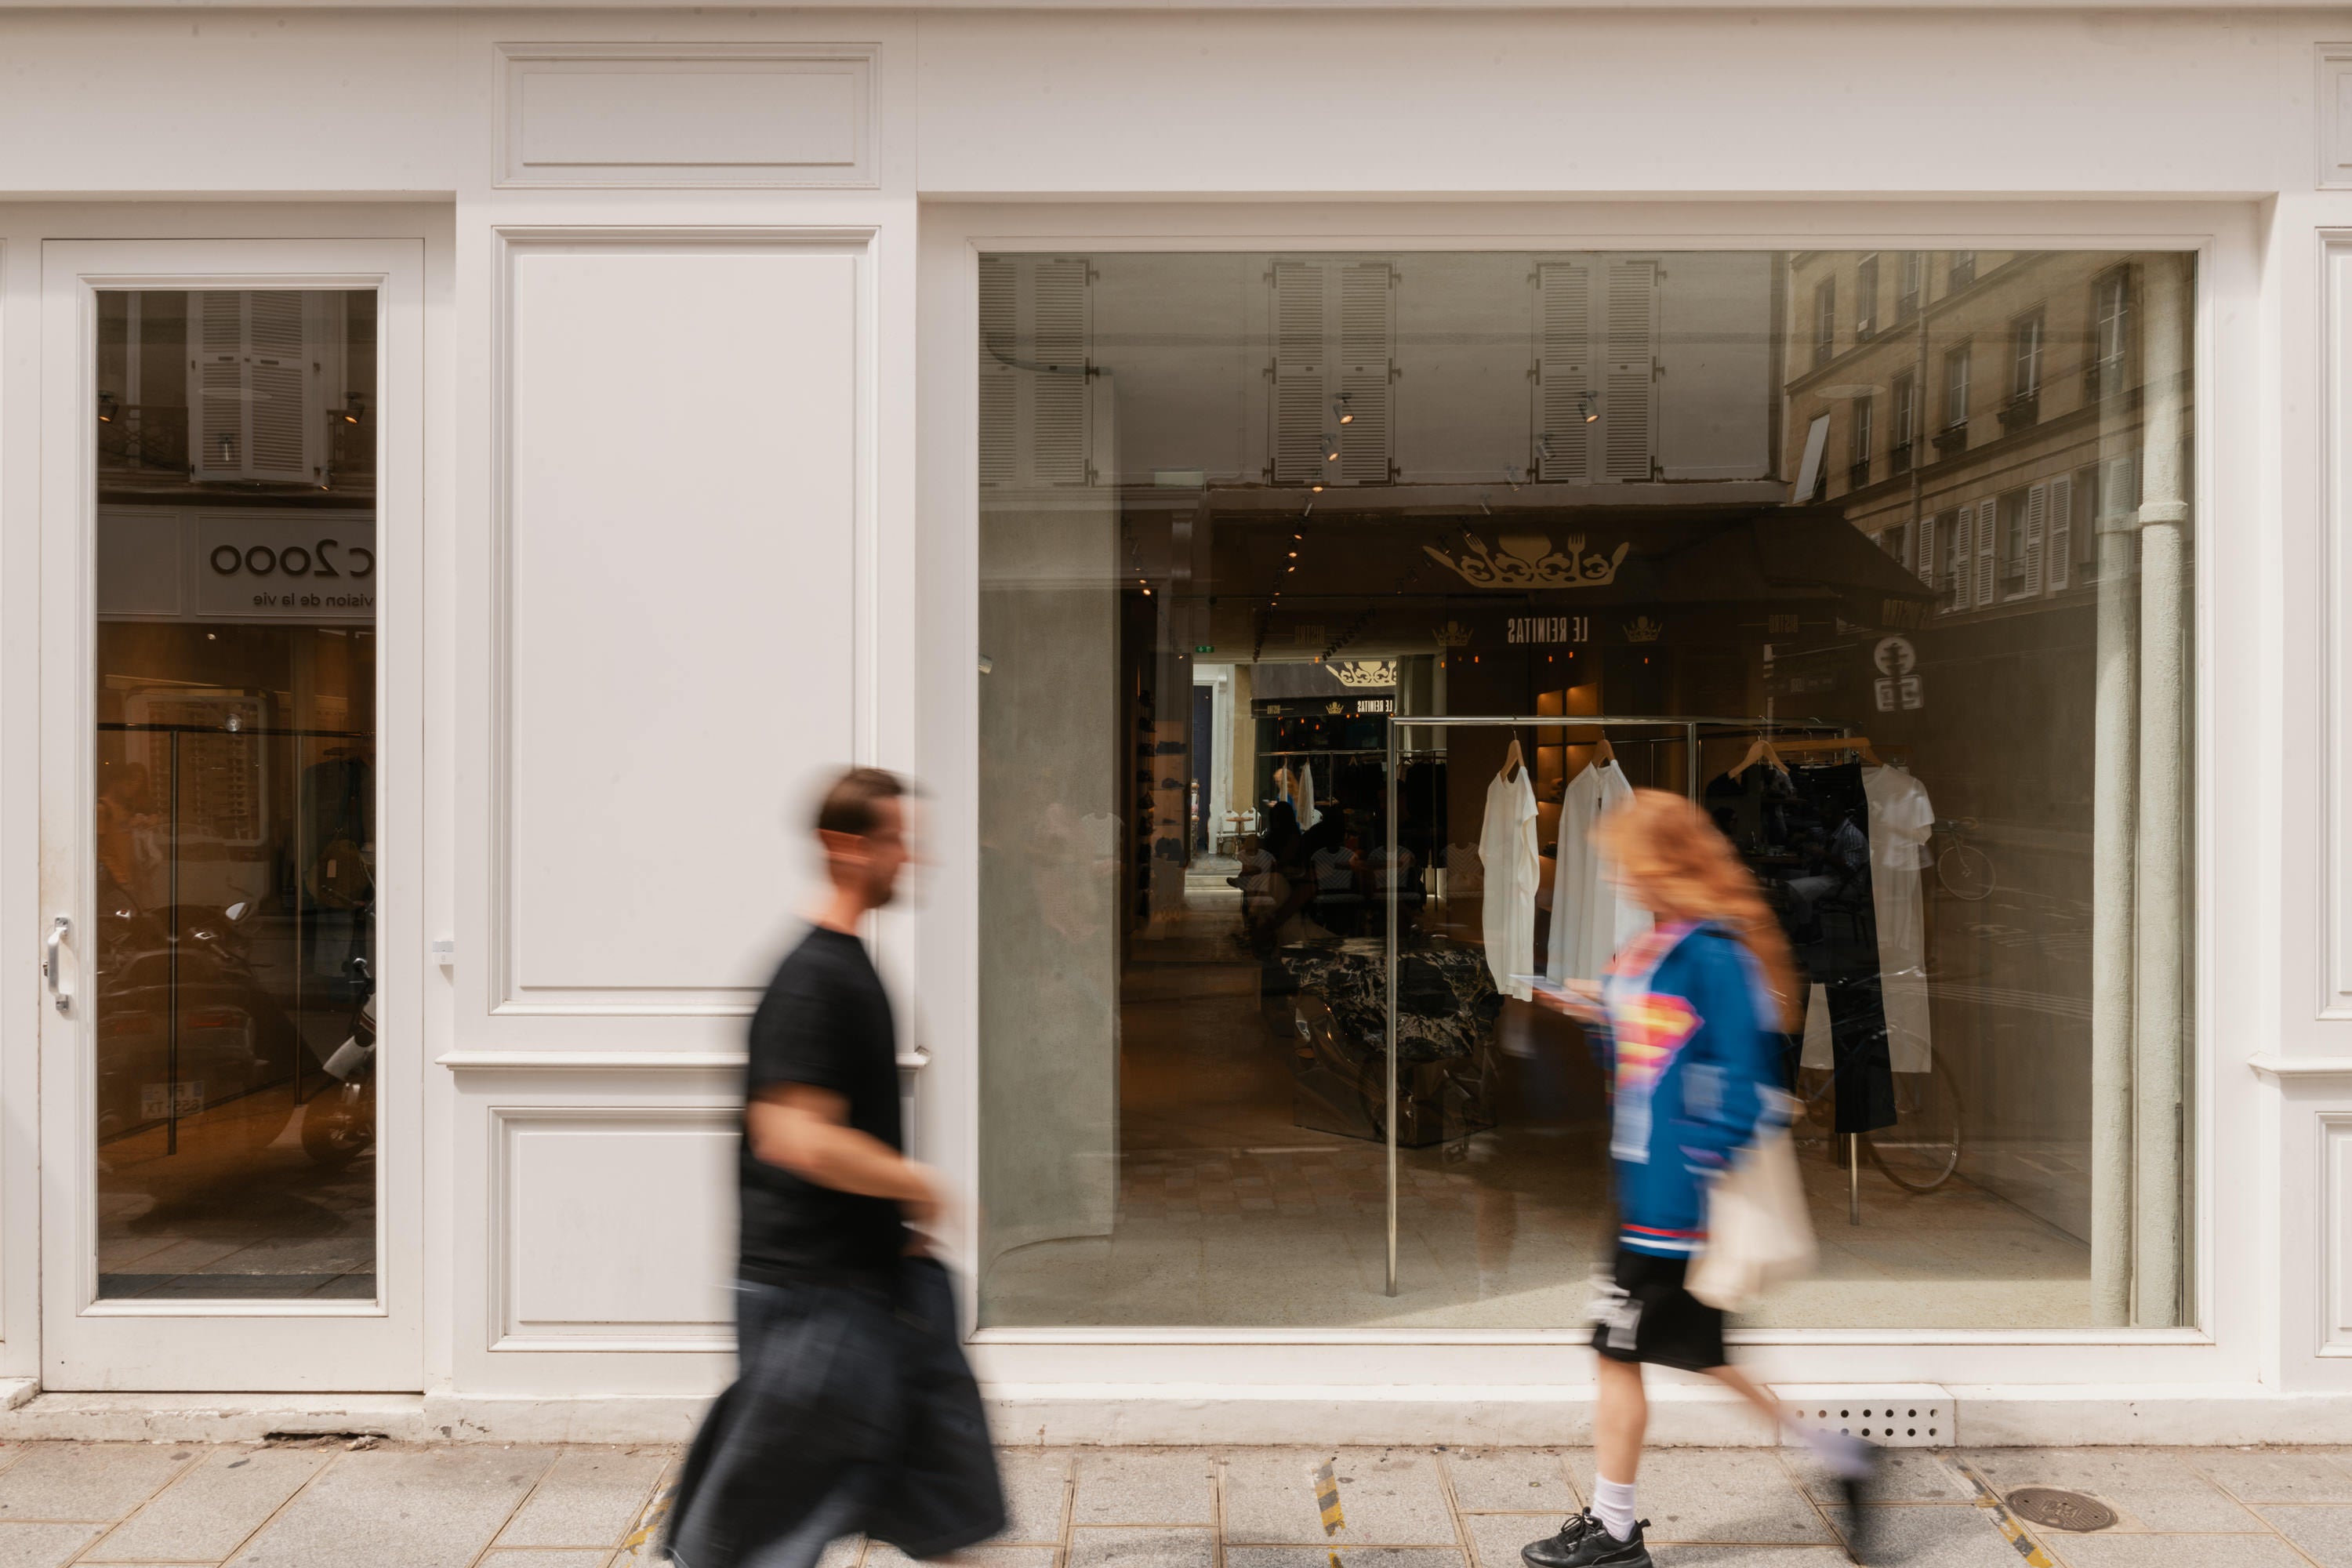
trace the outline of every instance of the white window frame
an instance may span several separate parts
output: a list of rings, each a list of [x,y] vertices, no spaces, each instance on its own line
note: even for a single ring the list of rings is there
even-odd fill
[[[2047,310],[2040,305],[2013,318],[2011,326],[2011,398],[2015,399],[2039,395],[2042,388],[2047,342]]]
[[[1906,248],[1963,228],[1996,249],[2183,249],[2198,256],[2198,515],[2212,516],[2219,485],[2232,506],[2254,507],[2256,369],[2252,347],[2216,356],[2215,315],[2259,298],[2261,267],[2252,213],[2226,204],[2116,203],[2097,207],[2098,229],[2085,229],[2082,204],[1992,201],[1918,208],[1797,203],[1753,212],[1704,201],[1604,205],[1396,202],[1302,209],[1298,204],[940,204],[928,210],[921,238],[925,323],[919,401],[940,438],[922,444],[918,553],[965,574],[929,594],[918,663],[935,689],[967,689],[977,605],[971,541],[980,498],[971,458],[972,303],[979,254],[1007,249],[1253,252],[1308,248],[1393,252]],[[2212,788],[2194,790],[2196,821],[2195,1014],[2190,1328],[1974,1330],[1828,1328],[1740,1330],[1759,1377],[1843,1384],[1877,1376],[1930,1377],[1948,1384],[2252,1383],[2261,1357],[2261,1296],[2273,1278],[2255,1259],[2257,1205],[2276,1196],[2250,1174],[2259,1152],[2229,1119],[2253,1120],[2258,1086],[2215,1029],[2221,964],[2244,945],[2219,931],[2219,877]],[[1191,1384],[1524,1384],[1531,1376],[1580,1384],[1590,1376],[1586,1329],[1116,1327],[989,1328],[971,1336],[982,1381],[1045,1386],[1087,1377]],[[970,1191],[977,1177],[977,855],[946,842],[925,909],[914,913],[925,970],[940,979],[927,999],[943,1129],[928,1152]],[[2196,751],[2199,780],[2210,779],[2216,758],[2256,750],[2258,662],[2212,637],[2217,615],[2240,627],[2259,625],[2261,597],[2251,573],[2199,552]],[[977,742],[970,719],[926,727],[914,750],[943,824],[976,821]],[[2221,685],[2247,696],[2242,716],[2214,702]],[[2216,1187],[2226,1190],[2230,1218],[2215,1214]],[[2233,1160],[2250,1168],[2216,1183]]]

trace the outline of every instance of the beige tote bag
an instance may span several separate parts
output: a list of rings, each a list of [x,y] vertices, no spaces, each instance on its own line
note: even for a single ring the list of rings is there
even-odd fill
[[[1811,1273],[1817,1253],[1790,1135],[1784,1126],[1767,1131],[1715,1182],[1708,1197],[1706,1247],[1686,1274],[1686,1289],[1703,1303],[1727,1311],[1739,1311],[1773,1285]]]

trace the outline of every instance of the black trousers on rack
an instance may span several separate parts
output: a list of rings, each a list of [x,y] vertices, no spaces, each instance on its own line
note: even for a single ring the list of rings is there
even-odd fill
[[[1827,995],[1832,1052],[1833,1130],[1839,1135],[1870,1131],[1895,1124],[1896,1119],[1881,978],[1876,970],[1822,983]],[[1795,1085],[1805,1037],[1801,1031],[1781,1036],[1785,1077]]]

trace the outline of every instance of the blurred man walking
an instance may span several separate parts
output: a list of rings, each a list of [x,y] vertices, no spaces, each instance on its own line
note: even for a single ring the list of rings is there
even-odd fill
[[[977,1391],[957,1343],[957,1318],[946,1272],[929,1254],[923,1229],[935,1224],[942,1202],[936,1174],[903,1155],[894,1023],[888,997],[857,931],[867,914],[891,902],[911,852],[906,786],[890,773],[862,767],[841,775],[825,794],[814,821],[831,886],[807,932],[780,966],[751,1025],[743,1144],[740,1158],[739,1376],[709,1415],[689,1454],[672,1514],[669,1551],[677,1568],[811,1568],[830,1540],[862,1531],[927,1557],[982,1540],[1003,1527],[1002,1498]]]

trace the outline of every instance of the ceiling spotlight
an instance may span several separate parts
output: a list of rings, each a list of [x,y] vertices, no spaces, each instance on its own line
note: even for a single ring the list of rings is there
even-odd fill
[[[1339,448],[1335,439],[1326,437],[1324,443],[1324,458],[1327,462],[1336,461],[1339,456]]]
[[[1555,456],[1551,437],[1547,431],[1537,436],[1537,447],[1539,458],[1548,460]]]
[[[1599,416],[1595,394],[1588,390],[1580,394],[1580,398],[1583,421],[1588,424],[1596,422]]]
[[[111,422],[116,412],[117,401],[113,394],[110,392],[101,392],[98,397],[99,410],[98,416],[100,422]]]
[[[1343,426],[1351,424],[1355,417],[1349,405],[1352,395],[1343,393],[1332,405],[1332,411],[1338,423]]]
[[[1322,483],[1318,482],[1311,485],[1310,489],[1313,493],[1319,494],[1324,490],[1325,487]]]
[[[1293,559],[1294,559],[1297,556],[1298,552],[1295,551],[1288,552],[1288,556]]]

